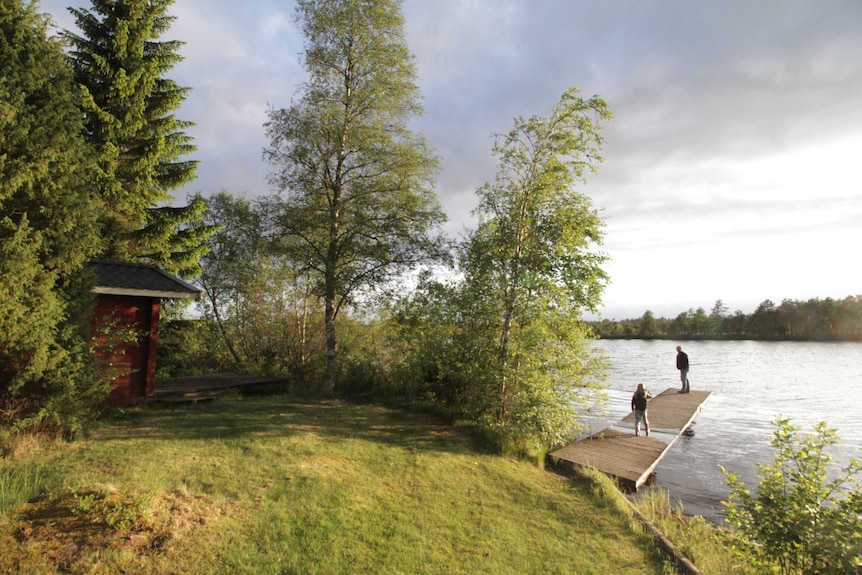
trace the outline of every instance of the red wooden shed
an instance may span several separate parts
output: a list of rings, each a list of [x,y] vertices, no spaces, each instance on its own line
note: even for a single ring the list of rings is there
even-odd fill
[[[92,323],[94,337],[100,338],[106,327],[113,326],[137,334],[133,341],[126,341],[113,345],[102,345],[102,358],[120,373],[111,383],[111,392],[106,403],[113,406],[138,404],[142,402],[153,393],[155,380],[160,308],[162,299],[169,298],[198,299],[200,292],[198,288],[152,265],[105,261],[95,261],[90,263],[96,277],[96,286],[93,291],[97,294],[97,303]]]

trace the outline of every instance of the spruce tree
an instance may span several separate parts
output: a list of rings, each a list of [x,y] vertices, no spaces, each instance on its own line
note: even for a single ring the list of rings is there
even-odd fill
[[[178,119],[175,113],[190,90],[164,77],[182,58],[179,53],[182,41],[157,41],[169,28],[174,18],[167,13],[173,0],[92,0],[92,9],[70,9],[82,34],[64,33],[73,46],[70,56],[78,81],[89,94],[83,109],[86,136],[99,152],[100,187],[108,210],[102,224],[106,242],[105,257],[155,263],[174,273],[194,276],[202,250],[203,242],[211,231],[204,227],[190,224],[201,221],[206,205],[199,198],[183,209],[165,206],[173,199],[172,191],[195,179],[197,162],[181,159],[195,150],[191,137],[184,132],[193,123]]]
[[[0,443],[11,430],[46,425],[66,433],[78,426],[95,401],[103,398],[108,385],[98,379],[86,350],[88,306],[90,289],[84,280],[84,263],[99,250],[98,216],[102,208],[94,184],[95,164],[93,151],[82,136],[79,91],[59,43],[48,38],[46,18],[36,13],[33,3],[24,8],[18,1],[0,3],[0,192]],[[82,320],[74,326],[70,318]]]

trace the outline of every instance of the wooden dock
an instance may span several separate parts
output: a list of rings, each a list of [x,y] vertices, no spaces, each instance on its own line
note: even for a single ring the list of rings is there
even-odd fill
[[[287,380],[266,376],[231,374],[214,374],[163,379],[156,381],[153,394],[148,398],[148,402],[181,403],[196,403],[200,401],[208,401],[225,394],[232,393],[263,393],[283,390],[287,384]]]
[[[710,396],[712,392],[695,390],[683,395],[674,388],[665,391],[648,401],[648,418],[650,422],[650,436],[634,435],[634,412],[627,415],[614,425],[575,443],[551,453],[552,457],[574,468],[591,467],[618,479],[624,488],[635,491],[648,482],[659,463],[671,447],[690,426]]]

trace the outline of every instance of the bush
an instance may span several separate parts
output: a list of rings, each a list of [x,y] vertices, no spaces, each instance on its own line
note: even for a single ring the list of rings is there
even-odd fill
[[[862,467],[862,460],[852,460],[837,473],[830,473],[831,456],[825,449],[839,442],[836,431],[823,422],[814,426],[814,433],[802,436],[790,420],[778,416],[773,422],[777,428],[771,443],[775,451],[774,462],[758,465],[759,484],[752,493],[736,475],[722,468],[731,491],[728,501],[723,502],[728,511],[728,520],[735,528],[739,537],[735,544],[740,551],[752,553],[763,569],[781,573],[830,574],[862,573],[862,493],[857,476]]]
[[[172,319],[161,324],[159,340],[157,379],[198,375],[227,371],[238,371],[240,367],[234,364],[215,325],[207,320]]]

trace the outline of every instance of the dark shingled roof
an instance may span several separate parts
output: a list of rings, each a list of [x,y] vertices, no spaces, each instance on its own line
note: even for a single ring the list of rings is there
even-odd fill
[[[108,261],[91,261],[90,265],[96,276],[97,284],[93,291],[100,294],[139,296],[169,298],[198,298],[201,290],[153,265]]]

